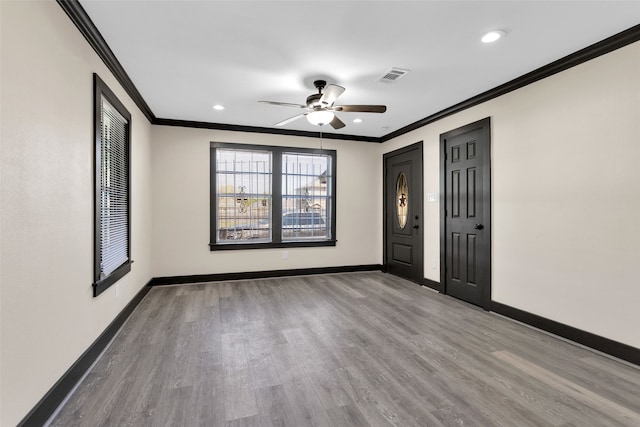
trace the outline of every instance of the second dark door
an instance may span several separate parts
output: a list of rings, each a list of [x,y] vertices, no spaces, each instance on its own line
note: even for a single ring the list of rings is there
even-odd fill
[[[441,242],[441,279],[446,294],[489,309],[491,277],[490,273],[491,263],[490,251],[491,246],[490,193],[490,120],[486,119],[441,135],[441,153],[445,173],[441,177],[441,191],[444,196],[441,223],[441,234],[444,238]]]

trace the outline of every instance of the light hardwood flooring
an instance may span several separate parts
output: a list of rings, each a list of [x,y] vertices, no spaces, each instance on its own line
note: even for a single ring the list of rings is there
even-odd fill
[[[390,426],[640,426],[640,368],[629,366],[390,275],[372,272],[196,284],[153,288],[130,317],[109,348],[52,421],[52,426]]]

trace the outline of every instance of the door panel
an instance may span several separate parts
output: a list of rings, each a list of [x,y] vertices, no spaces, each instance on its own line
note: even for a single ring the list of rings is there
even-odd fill
[[[402,263],[408,265],[413,264],[413,253],[412,246],[404,245],[395,243],[393,246],[393,261],[398,263]]]
[[[422,143],[418,143],[384,155],[385,178],[384,205],[385,250],[384,259],[386,270],[390,273],[409,279],[418,283],[422,283],[424,275],[423,266],[423,236],[422,221],[423,199]]]
[[[476,217],[476,204],[478,193],[477,195],[476,182],[476,167],[471,167],[467,169],[467,217],[472,218]]]
[[[454,170],[451,174],[452,189],[451,198],[452,207],[451,211],[452,213],[452,217],[456,218],[460,216],[460,170]]]
[[[441,191],[444,196],[442,205],[441,232],[445,237],[442,241],[441,281],[444,285],[445,293],[474,304],[488,308],[490,297],[490,234],[490,125],[489,118],[481,121],[441,135],[442,178]]]
[[[468,234],[467,237],[467,283],[475,285],[476,284],[477,268],[476,245],[476,235],[472,234]]]

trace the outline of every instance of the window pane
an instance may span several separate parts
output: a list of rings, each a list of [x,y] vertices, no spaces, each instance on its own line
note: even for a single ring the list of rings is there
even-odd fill
[[[217,198],[216,203],[217,211],[216,226],[218,243],[270,242],[272,233],[271,216],[271,175],[272,171],[271,153],[264,151],[236,150],[227,149],[216,149],[216,190]]]
[[[400,229],[404,229],[406,225],[408,216],[408,186],[406,177],[404,173],[401,171],[397,179],[396,188],[396,212],[398,224]]]
[[[322,239],[331,239],[331,159],[330,155],[293,153],[283,153],[282,165],[282,241]]]
[[[100,187],[100,215],[99,219],[100,239],[100,250],[99,259],[100,275],[99,279],[104,279],[129,260],[128,247],[128,189],[127,166],[127,122],[103,96],[101,102],[101,151],[100,156],[101,164]]]

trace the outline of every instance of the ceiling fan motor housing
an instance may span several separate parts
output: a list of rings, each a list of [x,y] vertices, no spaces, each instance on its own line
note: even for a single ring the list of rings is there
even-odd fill
[[[315,80],[313,84],[319,92],[317,94],[313,94],[307,97],[307,106],[310,108],[316,108],[323,107],[327,104],[323,105],[320,101],[323,95],[323,89],[326,87],[327,83],[325,80]]]
[[[322,94],[313,94],[309,96],[308,95],[306,102],[306,103],[309,108],[313,108],[320,105],[320,100],[322,96]]]
[[[324,80],[316,80],[315,82],[314,80],[314,85],[318,90],[320,93],[326,86],[327,82]]]

